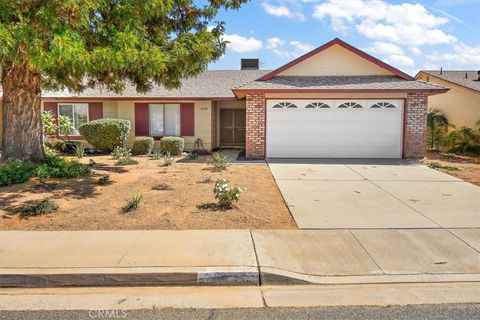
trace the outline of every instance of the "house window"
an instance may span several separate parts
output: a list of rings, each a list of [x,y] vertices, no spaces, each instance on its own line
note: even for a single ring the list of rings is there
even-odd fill
[[[150,136],[180,136],[180,104],[149,104],[149,118]]]
[[[73,131],[70,133],[74,135],[79,135],[78,129],[80,125],[88,122],[88,103],[62,103],[58,105],[58,114],[62,116],[67,116],[72,121],[73,127]]]
[[[364,108],[361,105],[355,102],[346,102],[338,106],[338,108]]]
[[[281,102],[279,103],[274,105],[272,108],[296,108],[298,107],[294,104],[290,102]]]
[[[309,104],[304,108],[330,108],[330,106],[322,102],[313,102]]]
[[[395,105],[392,104],[387,102],[379,102],[371,106],[371,108],[388,108],[392,109],[396,108]]]

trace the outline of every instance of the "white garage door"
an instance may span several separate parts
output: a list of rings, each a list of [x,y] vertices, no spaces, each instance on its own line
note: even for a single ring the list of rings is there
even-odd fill
[[[267,157],[308,158],[402,158],[402,138],[403,100],[267,100],[266,151]]]

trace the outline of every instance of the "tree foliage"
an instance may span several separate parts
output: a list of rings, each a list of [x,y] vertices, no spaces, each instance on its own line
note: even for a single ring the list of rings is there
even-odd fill
[[[427,134],[428,146],[430,150],[436,149],[444,143],[446,135],[448,128],[452,126],[449,122],[447,118],[444,114],[437,110],[433,109],[428,111],[427,118]]]
[[[224,52],[226,44],[222,39],[224,29],[223,22],[212,22],[219,9],[236,9],[247,0],[215,0],[196,2],[189,0],[0,0],[0,69],[26,63],[29,69],[40,75],[42,88],[51,89],[62,89],[67,88],[77,92],[95,85],[101,85],[110,90],[121,92],[127,80],[136,86],[138,91],[146,91],[155,83],[171,88],[179,86],[181,79],[199,74],[206,69],[207,64],[219,58]]]

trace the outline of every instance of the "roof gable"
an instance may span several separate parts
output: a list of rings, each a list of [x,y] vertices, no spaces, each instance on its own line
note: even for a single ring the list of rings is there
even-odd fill
[[[394,75],[406,80],[413,80],[413,78],[407,74],[354,47],[336,37],[335,39],[310,52],[263,76],[257,80],[267,80],[277,76],[344,76],[353,75],[357,76],[374,75]]]

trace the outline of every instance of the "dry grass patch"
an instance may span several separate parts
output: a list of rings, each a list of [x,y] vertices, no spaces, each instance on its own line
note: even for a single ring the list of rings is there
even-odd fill
[[[87,164],[91,158],[95,163],[93,175],[76,179],[60,180],[48,179],[48,188],[39,187],[40,183],[35,179],[23,184],[0,188],[0,225],[0,230],[85,230],[108,229],[241,229],[245,228],[290,229],[296,227],[267,166],[257,165],[233,165],[220,172],[211,169],[204,163],[206,157],[202,157],[194,162],[180,159],[172,165],[167,167],[161,166],[161,161],[153,161],[146,157],[135,157],[139,164],[133,166],[116,166],[115,161],[109,156],[97,156],[80,159]],[[216,179],[227,178],[232,185],[247,188],[234,208],[227,210],[220,210],[211,204],[217,202],[212,192]],[[58,206],[56,213],[26,218],[20,218],[21,210],[28,204],[45,198],[53,199]],[[133,194],[142,194],[141,204],[127,215],[120,213]],[[107,184],[99,184],[99,179],[106,175],[110,176]],[[162,191],[156,190],[162,184]]]
[[[458,155],[435,152],[427,152],[425,157],[421,162],[432,168],[451,175],[466,181],[480,186],[480,157],[458,156]]]

